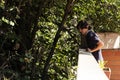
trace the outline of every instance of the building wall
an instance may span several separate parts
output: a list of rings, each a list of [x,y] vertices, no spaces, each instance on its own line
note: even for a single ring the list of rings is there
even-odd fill
[[[106,67],[110,67],[111,69],[111,73],[112,71],[111,75],[111,79],[109,80],[120,80],[120,49],[104,49],[102,50],[103,56],[105,61],[107,61]]]

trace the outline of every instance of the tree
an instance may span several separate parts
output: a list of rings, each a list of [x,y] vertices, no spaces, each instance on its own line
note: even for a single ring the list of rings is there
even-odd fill
[[[32,79],[39,80],[39,79],[46,80],[54,80],[52,79],[61,80],[68,80],[69,70],[70,70],[72,66],[76,66],[77,64],[77,57],[78,49],[80,46],[80,36],[76,28],[77,22],[82,19],[85,19],[92,24],[93,29],[98,32],[103,32],[108,31],[119,32],[120,22],[119,18],[120,18],[120,10],[119,0],[114,1],[110,0],[76,0],[20,0],[22,1],[16,0],[0,0],[0,38],[1,36],[0,43],[0,61],[1,59],[0,65],[1,73],[3,74],[0,74],[1,78],[7,78],[13,80],[13,79],[18,80],[28,80]]]

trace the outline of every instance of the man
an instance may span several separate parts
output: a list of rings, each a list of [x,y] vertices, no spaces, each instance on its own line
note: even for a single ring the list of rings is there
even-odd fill
[[[99,38],[96,34],[96,33],[91,30],[91,28],[87,22],[88,21],[84,21],[82,20],[78,23],[77,28],[81,33],[81,34],[85,36],[87,45],[87,51],[91,52],[93,56],[94,56],[97,61],[97,63],[100,59],[104,59],[102,57],[101,49],[104,45],[104,44]]]

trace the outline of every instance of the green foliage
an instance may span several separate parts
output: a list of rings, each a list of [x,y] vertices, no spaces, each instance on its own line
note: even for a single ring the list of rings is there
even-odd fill
[[[120,23],[118,22],[120,22],[119,15],[120,15],[119,8],[120,10],[119,5],[120,4],[119,0],[98,0],[100,1],[96,0],[89,0],[91,1],[87,0],[89,1],[80,1],[80,3],[77,2],[77,4],[75,4],[75,8],[72,10],[76,10],[73,12],[78,12],[75,14],[80,14],[76,16],[81,19],[85,19],[89,21],[90,21],[90,22],[92,25],[95,31],[100,32],[119,32]]]
[[[41,80],[41,79],[46,61],[50,52],[53,48],[53,46],[55,46],[55,49],[53,51],[52,59],[50,59],[50,64],[48,67],[47,76],[47,80],[74,80],[76,75],[73,74],[75,73],[70,71],[75,69],[71,66],[77,66],[77,63],[78,49],[80,46],[80,37],[79,32],[76,28],[77,22],[82,19],[85,19],[89,21],[92,25],[91,25],[95,31],[100,32],[104,32],[108,31],[115,32],[119,32],[120,30],[120,1],[118,0],[75,0],[74,5],[70,4],[72,7],[72,11],[65,11],[66,5],[71,0],[17,0],[0,0],[0,74],[0,79],[5,80]],[[54,45],[54,40],[57,33],[60,28],[61,32],[59,33],[57,44]],[[68,16],[65,22],[65,23],[61,22]],[[71,6],[70,9],[67,10],[71,10]],[[63,26],[61,26],[62,24],[63,23]],[[67,12],[67,14],[64,13]]]

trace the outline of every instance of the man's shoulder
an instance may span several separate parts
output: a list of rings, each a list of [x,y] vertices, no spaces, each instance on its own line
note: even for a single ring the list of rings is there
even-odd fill
[[[90,37],[95,36],[95,32],[94,32],[91,30],[89,30],[87,34],[87,36],[92,36]]]

